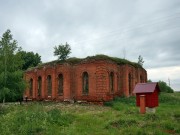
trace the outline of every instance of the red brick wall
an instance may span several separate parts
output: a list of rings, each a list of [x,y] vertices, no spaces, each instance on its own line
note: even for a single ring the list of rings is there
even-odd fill
[[[146,82],[147,80],[147,74],[145,70],[141,68],[136,68],[130,65],[118,65],[112,61],[102,60],[96,61],[86,61],[82,63],[74,65],[66,64],[68,63],[53,65],[46,65],[43,67],[34,69],[25,73],[25,78],[28,82],[32,77],[33,81],[33,97],[29,97],[29,86],[24,94],[29,98],[33,98],[35,100],[42,100],[46,99],[53,100],[75,100],[98,101],[107,101],[112,99],[116,96],[123,95],[128,96],[132,95],[132,92],[135,86],[135,84],[140,82],[140,75],[143,80],[141,81]],[[83,88],[82,83],[83,72],[88,72],[89,88],[89,92],[87,95],[83,95],[82,92]],[[58,96],[58,75],[62,73],[64,79],[63,84],[63,95]],[[52,79],[52,96],[50,97],[47,96],[47,76],[50,75]],[[37,94],[37,90],[38,84],[37,80],[40,75],[42,79],[42,89],[40,98]],[[113,91],[110,91],[110,75],[111,71],[113,74]],[[131,88],[129,91],[129,74],[131,74],[131,79],[130,84]]]

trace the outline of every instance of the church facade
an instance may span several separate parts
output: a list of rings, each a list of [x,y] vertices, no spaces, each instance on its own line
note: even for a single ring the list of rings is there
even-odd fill
[[[129,96],[133,95],[133,90],[136,84],[139,83],[147,82],[147,73],[145,69],[141,67],[134,66],[130,64],[126,63],[120,64],[108,59],[98,59],[94,60],[90,59],[85,59],[80,62],[74,64],[66,62],[60,63],[53,63],[53,62],[42,65],[26,71],[24,76],[29,85],[23,95],[29,99],[36,100],[44,100],[67,101],[78,101],[99,102],[110,101],[115,97],[124,95],[128,97]]]

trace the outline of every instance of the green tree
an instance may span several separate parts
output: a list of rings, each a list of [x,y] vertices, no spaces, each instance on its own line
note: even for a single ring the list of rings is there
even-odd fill
[[[143,57],[140,55],[139,54],[138,60],[138,64],[142,66],[143,66],[144,60],[143,62]]]
[[[167,85],[167,83],[163,81],[160,81],[158,82],[161,92],[171,93],[175,92],[174,91],[171,87]]]
[[[70,52],[71,54],[71,49],[70,45],[66,42],[66,44],[64,45],[62,44],[54,47],[55,51],[54,49],[54,56],[58,56],[58,60],[66,60],[69,56]]]
[[[152,80],[150,79],[148,79],[147,82],[152,82]]]
[[[22,67],[23,61],[21,58],[20,54],[18,53],[20,48],[18,47],[17,42],[17,41],[13,39],[12,35],[10,30],[7,30],[2,36],[2,37],[0,40],[0,81],[0,101],[6,102],[5,101],[5,100],[12,101],[14,101],[21,98],[26,85],[25,81],[23,79],[23,73],[21,69]]]
[[[20,54],[22,59],[23,59],[24,62],[22,66],[22,70],[27,70],[28,68],[37,66],[40,62],[41,64],[41,57],[38,53],[30,52],[22,51],[17,52]]]

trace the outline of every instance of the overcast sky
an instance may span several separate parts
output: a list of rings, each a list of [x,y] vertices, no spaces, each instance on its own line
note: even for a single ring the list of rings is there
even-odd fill
[[[173,89],[180,90],[180,0],[0,0],[0,37],[9,28],[13,34],[13,38],[17,40],[19,45],[26,51],[32,51],[41,55],[42,61],[45,62],[57,59],[57,58],[53,56],[54,46],[68,42],[72,49],[71,57],[85,57],[100,54],[124,58],[124,57],[129,60],[137,62],[138,56],[141,55],[145,61],[144,66],[148,73],[148,79],[155,81],[162,80],[168,83],[168,78],[170,78],[170,83]]]

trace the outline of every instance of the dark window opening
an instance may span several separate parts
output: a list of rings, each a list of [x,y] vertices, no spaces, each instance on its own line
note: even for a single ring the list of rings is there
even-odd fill
[[[41,96],[41,92],[42,84],[42,80],[40,76],[38,78],[38,96]]]
[[[140,83],[143,83],[143,78],[140,74]]]
[[[52,80],[50,75],[48,75],[47,80],[47,92],[48,96],[51,96],[52,94]]]
[[[30,85],[29,90],[29,94],[31,98],[33,95],[33,79],[30,79],[29,84]]]
[[[119,93],[121,90],[121,83],[120,76],[118,76],[117,79],[117,86]]]
[[[129,95],[133,94],[132,93],[131,86],[131,76],[130,72],[128,76],[129,88]]]
[[[110,74],[110,91],[113,92],[114,90],[114,73],[112,71]]]
[[[83,94],[86,94],[86,96],[89,92],[89,85],[88,78],[88,74],[89,73],[85,72],[84,71],[82,80],[83,82]]]
[[[58,95],[63,95],[63,76],[64,75],[60,74],[58,76]]]

